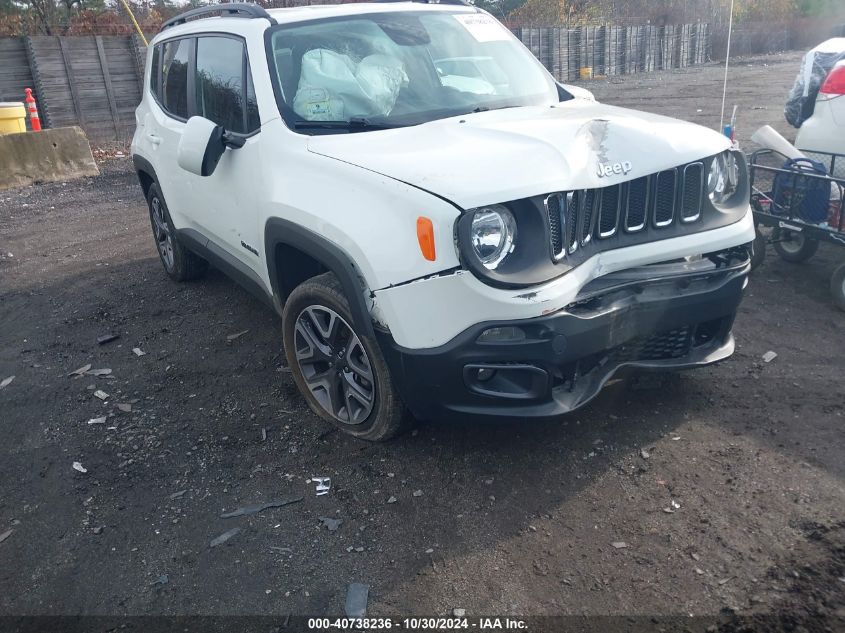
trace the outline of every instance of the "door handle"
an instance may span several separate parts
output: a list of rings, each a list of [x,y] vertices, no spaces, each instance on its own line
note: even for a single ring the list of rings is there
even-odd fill
[[[159,136],[151,133],[147,135],[147,136],[149,140],[152,145],[157,146],[162,142],[162,138]]]

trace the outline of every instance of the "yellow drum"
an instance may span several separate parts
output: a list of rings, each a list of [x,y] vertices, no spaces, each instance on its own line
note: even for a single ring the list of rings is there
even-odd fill
[[[579,73],[580,79],[585,80],[593,78],[593,67],[581,67]]]
[[[26,132],[26,111],[23,103],[13,102],[0,102],[0,134],[21,133]]]

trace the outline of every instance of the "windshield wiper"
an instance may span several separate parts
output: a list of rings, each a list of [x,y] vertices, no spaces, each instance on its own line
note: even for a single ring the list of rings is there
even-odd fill
[[[498,110],[522,107],[518,105],[503,105],[505,106],[494,107],[492,108],[488,106],[479,106],[472,110],[471,113],[478,113],[485,112],[493,110]]]
[[[318,121],[298,120],[294,122],[294,126],[298,129],[338,129],[361,130],[381,130],[405,127],[401,124],[382,122],[374,122],[364,117],[353,117],[347,121]]]

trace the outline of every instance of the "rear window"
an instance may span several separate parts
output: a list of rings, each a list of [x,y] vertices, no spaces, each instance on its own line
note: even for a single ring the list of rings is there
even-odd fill
[[[164,108],[170,113],[185,120],[188,116],[188,73],[190,57],[190,47],[193,39],[183,39],[167,42],[163,45],[161,102]]]

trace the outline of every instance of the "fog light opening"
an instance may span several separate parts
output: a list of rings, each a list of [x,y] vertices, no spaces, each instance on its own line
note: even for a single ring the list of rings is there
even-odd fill
[[[522,328],[515,326],[501,326],[486,329],[476,340],[480,343],[510,343],[521,342],[526,339],[526,333]]]
[[[468,364],[464,366],[463,372],[464,382],[470,391],[486,396],[514,399],[531,399],[540,397],[547,392],[549,383],[548,373],[543,369],[534,365],[514,363],[496,364],[486,363],[484,364]]]
[[[477,369],[476,379],[482,383],[490,381],[494,377],[496,373],[496,369],[483,368]]]

